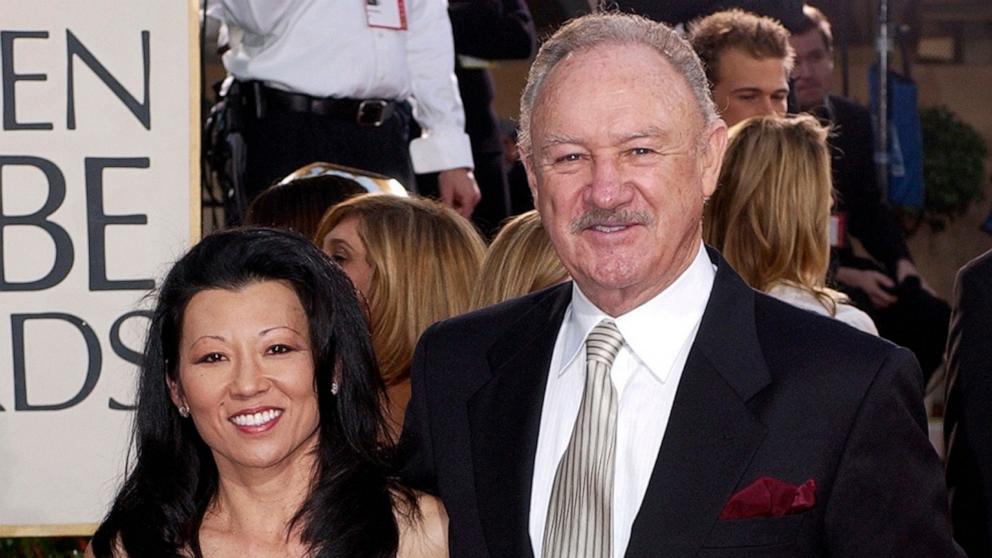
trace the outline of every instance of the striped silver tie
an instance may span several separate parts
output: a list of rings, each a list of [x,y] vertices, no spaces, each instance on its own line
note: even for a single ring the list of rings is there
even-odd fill
[[[543,538],[542,558],[609,558],[612,553],[612,510],[616,438],[617,396],[609,373],[615,358],[624,341],[615,323],[604,319],[590,333],[586,340],[586,377],[582,400],[568,446],[558,466],[552,487]]]

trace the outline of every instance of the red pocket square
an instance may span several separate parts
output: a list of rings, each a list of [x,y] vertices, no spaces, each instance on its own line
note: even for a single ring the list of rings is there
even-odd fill
[[[811,478],[798,487],[777,479],[769,477],[761,477],[734,495],[720,514],[720,519],[738,519],[768,517],[780,517],[801,512],[812,508],[815,503],[815,481]]]

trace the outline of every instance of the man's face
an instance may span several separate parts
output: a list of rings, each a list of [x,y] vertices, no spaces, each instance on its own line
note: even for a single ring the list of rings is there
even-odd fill
[[[571,55],[557,65],[548,76],[536,100],[531,123],[532,152],[524,157],[535,203],[561,260],[585,294],[604,311],[616,317],[638,306],[666,288],[692,261],[700,245],[700,221],[705,197],[713,192],[726,140],[726,129],[721,122],[706,128],[688,86],[661,55],[647,46],[605,45]]]
[[[799,105],[804,110],[820,105],[824,97],[829,91],[833,70],[833,64],[832,53],[828,50],[820,33],[816,28],[789,38],[796,55],[795,64],[792,75]]]
[[[717,67],[717,81],[713,88],[713,95],[717,108],[727,125],[731,126],[749,117],[767,115],[786,115],[789,87],[784,60],[779,58],[755,58],[737,48],[730,48],[720,53]]]

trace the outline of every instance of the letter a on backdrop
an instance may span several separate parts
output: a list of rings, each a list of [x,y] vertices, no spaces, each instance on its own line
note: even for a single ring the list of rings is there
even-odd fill
[[[140,355],[150,314],[149,292],[158,286],[165,271],[199,237],[199,62],[196,0],[148,0],[67,2],[52,0],[0,0],[0,110],[3,119],[0,128],[0,536],[87,535],[106,512],[125,472]]]

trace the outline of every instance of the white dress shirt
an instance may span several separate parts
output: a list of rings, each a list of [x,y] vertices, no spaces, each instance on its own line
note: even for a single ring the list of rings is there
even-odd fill
[[[682,372],[713,285],[715,270],[701,242],[699,251],[690,266],[667,288],[648,302],[621,316],[613,318],[625,341],[613,364],[610,375],[618,395],[617,438],[613,503],[613,558],[623,556],[630,538],[631,528],[644,496],[666,428]],[[530,507],[529,530],[535,557],[541,558],[544,530],[552,486],[558,465],[568,445],[581,401],[585,376],[585,338],[594,326],[608,316],[589,301],[573,282],[573,297],[558,334],[552,358],[543,405],[536,454]]]
[[[222,0],[210,7],[208,14],[226,23],[230,49],[223,56],[224,66],[239,80],[259,80],[274,88],[313,96],[364,99],[376,98],[412,101],[415,117],[425,134],[410,143],[410,154],[415,172],[422,173],[473,166],[469,137],[464,132],[464,113],[454,74],[454,47],[446,0],[406,0],[407,30],[397,30],[368,27],[364,0]]]

